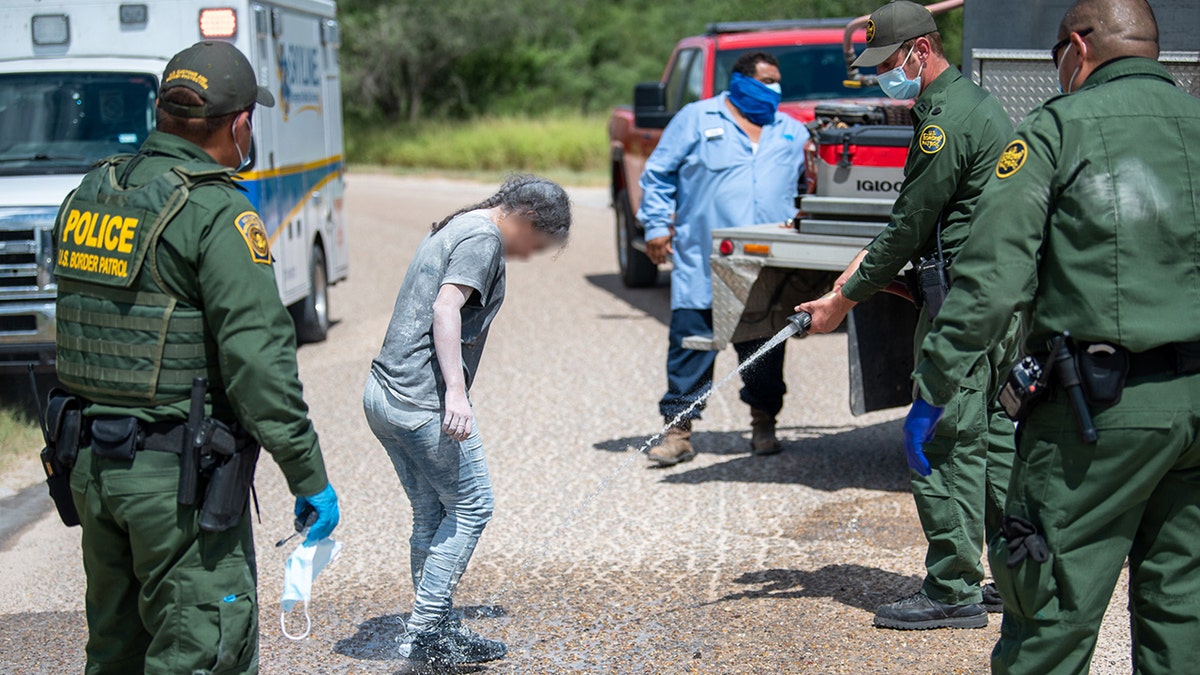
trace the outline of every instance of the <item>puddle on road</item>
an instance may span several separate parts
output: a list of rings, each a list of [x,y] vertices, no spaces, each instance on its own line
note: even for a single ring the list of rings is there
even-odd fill
[[[882,549],[893,550],[925,545],[925,539],[911,495],[896,493],[876,498],[833,503],[825,505],[797,520],[795,532],[784,536],[797,539],[854,541]]]

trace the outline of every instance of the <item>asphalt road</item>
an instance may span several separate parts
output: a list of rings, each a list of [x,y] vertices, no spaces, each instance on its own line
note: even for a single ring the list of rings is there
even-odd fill
[[[748,411],[738,398],[736,377],[715,392],[694,438],[700,454],[692,463],[652,470],[640,452],[663,425],[655,405],[663,389],[669,300],[667,286],[629,291],[618,280],[606,190],[571,189],[575,216],[571,242],[563,251],[508,265],[508,296],[491,333],[472,394],[496,491],[496,510],[455,598],[477,631],[507,641],[511,654],[503,661],[454,673],[981,673],[1000,629],[997,615],[986,629],[907,632],[871,628],[874,606],[913,592],[920,584],[924,547],[908,488],[897,410],[855,418],[848,413],[844,335],[789,339],[786,370],[790,391],[779,423],[785,451],[769,458],[749,455]],[[493,185],[354,174],[349,179],[347,210],[351,225],[351,278],[330,291],[334,325],[326,342],[300,349],[300,372],[342,511],[343,556],[319,576],[314,591],[312,636],[298,643],[281,636],[278,611],[286,549],[273,546],[291,527],[291,505],[279,469],[268,459],[260,463],[257,482],[263,522],[257,526],[262,673],[389,673],[403,671],[393,643],[411,603],[408,558],[409,507],[385,454],[362,416],[361,393],[370,362],[379,348],[411,252],[434,220],[492,193]],[[86,634],[78,529],[64,529],[37,493],[38,465],[30,458],[0,476],[0,511],[10,523],[32,508],[37,516],[19,527],[0,528],[0,673],[80,672]],[[1104,628],[1093,673],[1129,672],[1126,614],[1119,594]],[[737,365],[731,349],[717,358],[718,381]]]

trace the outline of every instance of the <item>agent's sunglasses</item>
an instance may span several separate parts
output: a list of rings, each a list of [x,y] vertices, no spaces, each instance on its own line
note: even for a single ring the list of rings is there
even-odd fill
[[[1071,33],[1069,33],[1067,37],[1061,40],[1054,45],[1050,51],[1055,68],[1059,68],[1059,53],[1070,41]],[[1081,39],[1092,33],[1094,29],[1092,28],[1088,28],[1081,31],[1075,32]]]

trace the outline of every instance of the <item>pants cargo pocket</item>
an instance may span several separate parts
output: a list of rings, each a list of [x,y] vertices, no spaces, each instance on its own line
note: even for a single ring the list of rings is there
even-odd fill
[[[990,562],[997,589],[1004,599],[1006,612],[1012,612],[1021,622],[1045,620],[1059,615],[1058,604],[1058,584],[1055,572],[1057,558],[1053,556],[1047,562],[1039,563],[1028,557],[1013,568],[1007,567],[1007,555],[996,555],[993,547]]]
[[[254,579],[246,560],[231,558],[210,569],[192,568],[179,579],[181,587],[179,621],[175,636],[176,648],[163,654],[163,672],[201,672],[216,675],[226,675],[255,672],[257,668],[258,638],[258,603]]]
[[[208,630],[214,639],[210,644],[215,645],[215,660],[210,671],[213,675],[221,675],[252,672],[251,663],[257,660],[257,644],[258,626],[256,597],[254,593],[229,594],[213,602],[201,604],[199,608],[209,622]]]

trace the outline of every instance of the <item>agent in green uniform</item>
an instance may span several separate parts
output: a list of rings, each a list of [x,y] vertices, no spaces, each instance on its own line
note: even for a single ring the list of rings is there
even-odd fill
[[[319,514],[308,541],[325,538],[338,522],[338,508],[298,380],[293,325],[278,296],[263,222],[231,179],[250,152],[254,104],[274,105],[271,94],[257,86],[251,65],[232,45],[220,42],[201,42],[179,53],[167,64],[157,102],[157,126],[134,156],[111,157],[87,175],[60,209],[55,231],[57,251],[57,371],[60,381],[83,403],[83,444],[69,481],[82,526],[83,560],[87,578],[87,673],[249,673],[258,671],[256,570],[249,512],[243,508],[221,532],[201,526],[200,507],[179,504],[180,477],[192,381],[196,376],[208,378],[205,416],[231,441],[223,451],[250,452],[250,467],[260,444],[272,455],[297,498],[296,511],[311,505]],[[201,497],[222,457],[207,443],[201,461]]]
[[[1004,227],[979,228],[955,262],[956,282],[924,343],[916,376],[922,408],[934,412],[951,401],[981,353],[995,343],[1014,308],[1032,311],[1027,350],[1046,361],[1047,342],[1067,331],[1098,440],[1084,442],[1064,379],[1050,379],[1052,393],[1037,401],[1021,427],[1005,511],[1004,541],[990,547],[990,559],[1005,605],[1001,636],[992,656],[993,673],[1087,673],[1104,612],[1126,558],[1129,566],[1134,673],[1196,673],[1200,661],[1200,369],[1200,101],[1179,89],[1156,59],[1158,32],[1151,8],[1144,0],[1080,0],[1064,15],[1052,53],[1064,95],[1047,100],[1020,124],[974,214],[980,222],[1004,222]],[[919,447],[930,417],[915,404],[907,422]]]
[[[867,26],[868,47],[855,62],[856,66],[877,66],[879,83],[888,95],[898,99],[916,98],[911,113],[915,130],[905,166],[905,178],[887,226],[853,261],[825,297],[796,307],[812,315],[811,332],[831,332],[853,307],[887,286],[906,266],[940,258],[949,264],[974,230],[968,225],[977,202],[1013,127],[996,99],[969,81],[947,61],[930,11],[913,2],[897,1],[875,10]],[[919,592],[877,609],[875,626],[898,629],[977,628],[987,625],[987,612],[1002,609],[995,589],[981,586],[985,576],[982,559],[985,531],[998,526],[1013,448],[1013,425],[992,402],[1002,374],[1016,357],[1014,338],[999,344],[970,376],[962,380],[924,456],[909,456],[913,493],[928,546],[925,562],[927,573]],[[925,300],[914,340],[914,349],[920,344],[939,299],[933,291]]]

